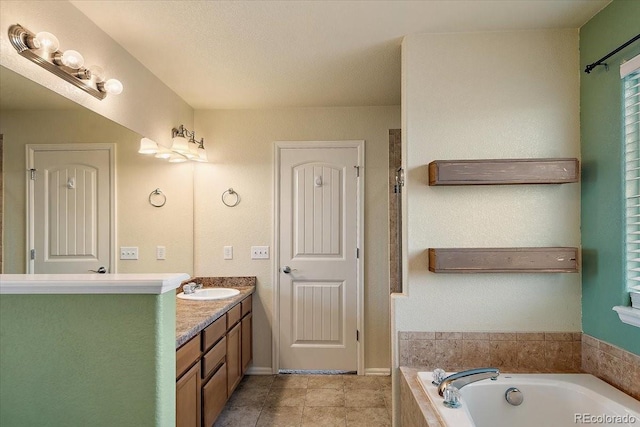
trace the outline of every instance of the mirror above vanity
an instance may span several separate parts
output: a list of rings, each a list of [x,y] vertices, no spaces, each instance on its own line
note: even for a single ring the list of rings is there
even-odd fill
[[[0,133],[2,137],[2,179],[0,204],[3,214],[1,237],[2,273],[26,274],[31,248],[25,237],[29,222],[27,204],[27,190],[30,177],[27,165],[27,145],[48,144],[59,146],[63,144],[114,144],[114,224],[108,232],[113,235],[108,269],[110,273],[141,273],[186,272],[193,275],[193,163],[171,164],[136,153],[142,136],[53,92],[46,88],[4,67],[0,67]],[[137,248],[137,259],[121,259],[120,247]],[[150,196],[158,188],[167,201],[159,207]],[[70,217],[62,228],[80,227],[79,222]],[[54,239],[44,239],[50,244]]]

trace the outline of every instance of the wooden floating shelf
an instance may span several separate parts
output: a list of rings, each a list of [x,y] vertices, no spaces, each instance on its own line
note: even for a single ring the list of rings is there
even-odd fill
[[[573,247],[537,247],[533,248],[428,248],[429,270],[436,273],[558,273],[564,272],[573,273],[578,272],[578,249]]]
[[[579,176],[579,161],[575,158],[560,158],[556,159],[502,159],[480,160],[436,160],[428,164],[430,186],[459,185],[494,185],[517,184],[557,184],[578,182]]]

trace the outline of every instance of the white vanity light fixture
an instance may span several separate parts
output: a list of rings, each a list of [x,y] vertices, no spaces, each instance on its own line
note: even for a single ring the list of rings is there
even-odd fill
[[[140,146],[138,152],[138,153],[143,154],[156,154],[159,152],[159,148],[157,143],[149,138],[143,137],[140,141]]]
[[[97,66],[84,67],[84,57],[78,52],[74,50],[59,51],[60,44],[56,36],[47,32],[33,33],[19,24],[10,25],[8,32],[9,41],[19,54],[95,97],[102,100],[109,94],[116,95],[123,91],[123,86],[120,81],[112,78],[105,81],[103,69]]]
[[[169,150],[163,147],[159,146],[158,151],[155,155],[154,157],[160,159],[168,160],[171,156],[173,153]]]
[[[172,163],[182,163],[187,161],[187,158],[182,155],[178,153],[172,153],[168,159],[169,162]]]
[[[189,160],[197,162],[208,162],[207,154],[204,145],[204,137],[197,141],[195,138],[195,131],[190,131],[180,124],[179,128],[172,128],[172,138],[171,147],[168,149],[148,138],[144,137],[140,140],[140,144],[138,153],[143,154],[155,155],[156,158],[167,160],[172,163],[180,163]]]
[[[190,131],[183,126],[185,125],[181,125],[177,128],[172,128],[172,140],[171,151],[172,151],[181,155],[192,161],[207,162],[207,158],[206,151],[204,147],[204,138],[201,138],[198,142],[195,138],[195,131]]]

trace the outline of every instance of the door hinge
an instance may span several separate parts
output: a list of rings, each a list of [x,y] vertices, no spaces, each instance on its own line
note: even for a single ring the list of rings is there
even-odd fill
[[[35,249],[31,249],[30,252],[30,258],[31,260],[35,260],[36,252],[36,250]]]
[[[359,330],[356,330],[356,341],[360,342],[359,341]]]
[[[30,178],[31,180],[35,180],[36,178],[36,169],[32,169],[34,168],[30,169],[29,168]]]
[[[360,176],[360,166],[354,166],[354,167],[356,170],[356,177],[359,178]]]
[[[357,249],[356,247],[356,258],[360,259],[359,258],[360,252],[358,247]]]

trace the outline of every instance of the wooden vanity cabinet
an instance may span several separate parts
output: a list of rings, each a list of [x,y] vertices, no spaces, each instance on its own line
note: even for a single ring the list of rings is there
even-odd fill
[[[227,334],[227,387],[228,395],[231,395],[239,383],[242,377],[241,350],[241,325],[236,323]]]
[[[204,354],[202,358],[202,414],[204,426],[212,426],[218,416],[222,410],[228,398],[227,387],[227,370],[226,366],[227,352],[227,335],[226,337],[228,316],[225,314],[203,330],[202,335],[202,345]]]
[[[252,360],[252,307],[252,296],[250,295],[241,302],[242,311],[241,330],[241,357],[242,375],[246,372],[249,364]]]
[[[201,369],[200,362],[200,337],[196,336],[189,341],[179,349],[176,354],[176,371],[177,375],[176,390],[176,427],[201,427],[201,380],[200,373]]]
[[[248,366],[252,359],[252,313],[249,313],[245,316],[244,316],[241,322],[241,370],[243,375],[248,370]]]
[[[208,427],[212,426],[224,407],[228,398],[227,391],[227,370],[226,363],[223,363],[215,372],[215,373],[206,383],[202,388],[202,406],[204,426]]]
[[[176,385],[176,427],[211,427],[223,409],[228,399],[241,380],[252,358],[252,297],[248,296],[207,327],[200,333],[177,350],[176,359],[177,380]]]
[[[228,394],[231,395],[239,383],[245,373],[252,358],[252,297],[249,296],[228,311],[227,352],[227,374]]]

